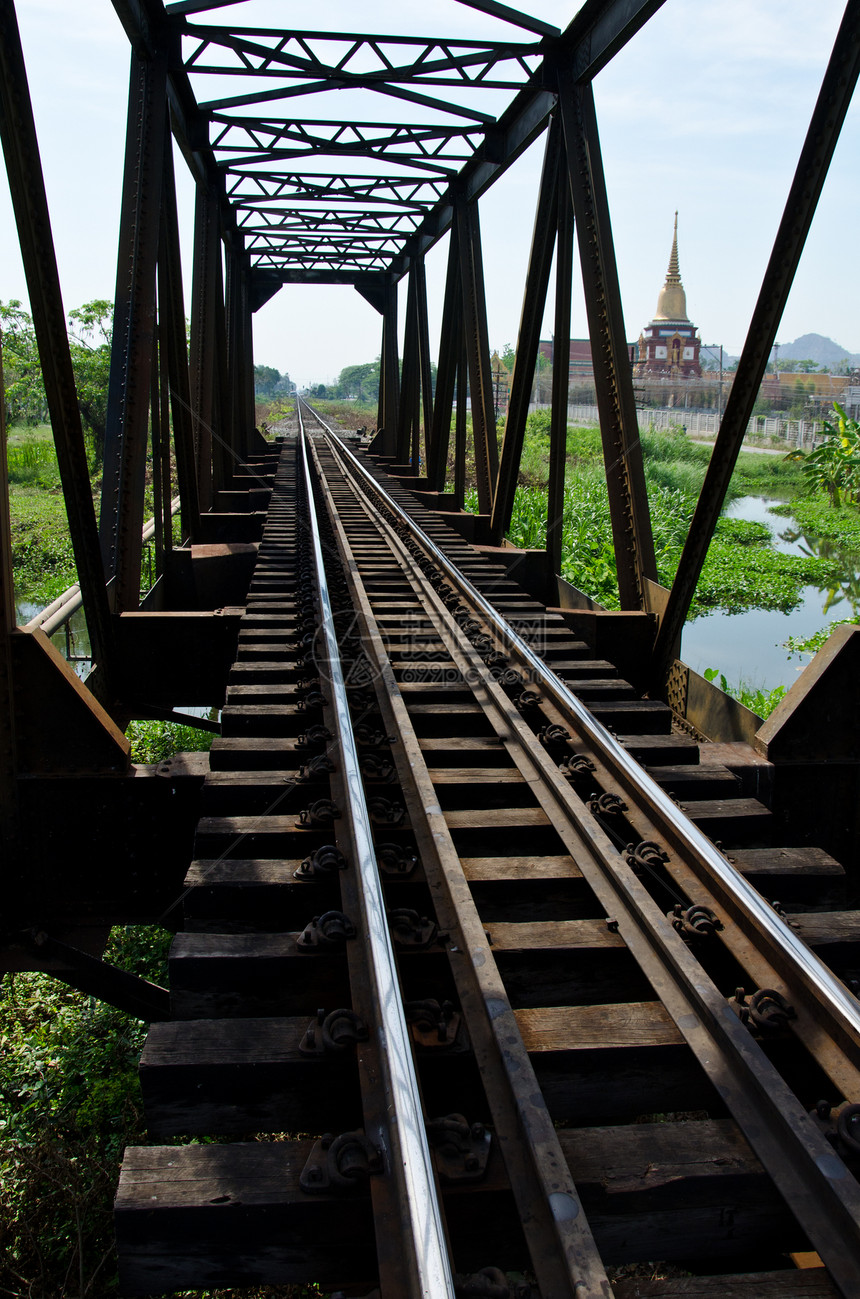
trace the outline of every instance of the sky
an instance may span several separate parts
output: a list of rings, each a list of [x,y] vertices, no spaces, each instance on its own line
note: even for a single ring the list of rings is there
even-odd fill
[[[839,0],[718,0],[669,0],[594,82],[627,338],[634,339],[653,316],[668,264],[675,209],[679,214],[679,255],[689,314],[705,342],[739,355],[842,11]],[[66,309],[114,294],[129,62],[128,42],[109,0],[18,0],[17,6]],[[855,94],[777,337],[786,343],[807,332],[825,334],[852,352],[860,352],[860,262],[856,222],[860,206],[860,96]],[[380,318],[350,286],[286,286],[254,317],[255,360],[289,373],[300,385],[330,381],[347,365],[373,360],[380,348]],[[544,145],[539,139],[480,201],[491,347],[515,346]],[[524,38],[523,34],[451,0],[372,0],[362,8],[361,28],[368,31]],[[0,300],[28,299],[5,175],[0,182]],[[307,28],[308,7],[292,0],[258,0],[233,7],[234,20]],[[432,355],[437,352],[448,237],[427,255]],[[180,157],[176,158],[187,307],[190,285],[193,187]],[[325,30],[355,29],[355,0],[327,0],[312,21]],[[570,0],[523,0],[521,7],[563,28],[579,7]],[[577,268],[574,273],[573,335],[587,335]],[[347,117],[350,109],[343,96],[319,98],[319,116]],[[542,336],[551,337],[551,304]],[[405,284],[401,289],[401,323],[405,310]]]

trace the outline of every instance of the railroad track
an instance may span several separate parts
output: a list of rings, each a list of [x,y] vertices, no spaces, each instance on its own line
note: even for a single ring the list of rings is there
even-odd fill
[[[745,792],[739,776],[674,728],[669,710],[636,694],[537,602],[304,407],[278,458],[269,513],[216,743],[184,899],[185,923],[170,952],[171,1021],[152,1025],[140,1066],[150,1136],[218,1139],[127,1150],[116,1204],[121,1280],[127,1293],[152,1294],[190,1287],[300,1282],[362,1294],[601,1296],[852,1296],[860,1294],[860,1192],[858,1181],[859,1003],[814,951],[844,976],[857,956],[856,922],[834,906],[845,877],[824,853],[772,846],[768,810]],[[782,895],[789,925],[754,885]],[[662,1261],[659,1280],[645,1280],[632,1265]],[[812,1250],[824,1266],[795,1267]]]

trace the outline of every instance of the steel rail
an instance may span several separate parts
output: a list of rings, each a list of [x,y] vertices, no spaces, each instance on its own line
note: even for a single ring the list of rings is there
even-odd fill
[[[355,852],[354,865],[364,916],[378,1016],[376,1028],[389,1131],[375,1134],[384,1140],[387,1166],[402,1193],[401,1212],[408,1218],[418,1293],[428,1299],[454,1299],[455,1293],[409,1035],[398,990],[399,981],[373,843],[373,838],[338,649],[318,524],[313,507],[313,483],[301,413],[297,403],[302,460],[327,666],[330,676],[332,707],[339,735],[343,765],[343,785],[348,822]]]
[[[338,449],[410,529],[450,580],[460,588],[494,627],[507,645],[521,655],[543,688],[574,716],[585,735],[609,763],[616,765],[667,823],[677,843],[700,860],[730,893],[749,921],[786,955],[798,976],[813,989],[838,1025],[855,1043],[860,1041],[860,1003],[764,899],[615,738],[599,723],[569,688],[562,682],[397,502],[382,487],[330,427],[314,411],[314,415],[337,442]]]
[[[569,835],[557,828],[601,904],[613,908],[624,941],[774,1182],[824,1260],[842,1295],[855,1295],[860,1284],[860,1202],[857,1185],[840,1158],[814,1128],[803,1105],[727,1005],[724,997],[684,946],[631,871],[598,830],[574,817]],[[485,688],[496,697],[507,719],[495,728],[507,746],[519,732],[535,756],[547,786],[546,797],[534,790],[546,812],[554,798],[567,803],[570,791],[555,769],[546,769],[546,756],[525,724],[512,711],[500,688],[485,680]],[[330,448],[343,473],[354,458],[333,435]],[[422,539],[441,555],[425,533],[398,508],[394,517],[406,519],[412,536]],[[423,580],[415,578],[431,605],[445,618],[442,602]],[[464,652],[479,669],[476,652],[455,650],[448,644],[455,660]],[[390,498],[359,465],[382,499],[390,503]],[[393,526],[383,519],[379,526],[394,539]],[[449,576],[458,572],[448,561]],[[403,562],[410,563],[405,548]]]

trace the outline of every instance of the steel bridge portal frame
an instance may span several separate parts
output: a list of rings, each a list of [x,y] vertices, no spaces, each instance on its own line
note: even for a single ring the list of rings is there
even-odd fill
[[[464,504],[468,393],[479,509],[476,538],[500,547],[509,527],[552,259],[556,255],[555,339],[564,356],[569,338],[573,238],[576,233],[592,350],[622,611],[649,618],[658,631],[645,676],[652,693],[665,696],[683,626],[860,67],[860,0],[848,1],[792,185],[690,533],[671,592],[658,586],[632,383],[592,89],[593,78],[659,9],[663,0],[588,0],[565,30],[491,0],[458,1],[520,30],[522,38],[494,41],[286,31],[217,25],[211,14],[232,8],[229,0],[113,0],[132,47],[101,520],[96,524],[34,123],[12,0],[0,3],[0,126],[84,607],[97,666],[83,689],[42,636],[15,630],[7,490],[0,482],[0,742],[4,751],[2,834],[17,854],[27,849],[18,777],[70,774],[70,739],[48,741],[44,707],[12,705],[26,684],[77,739],[76,771],[127,785],[129,748],[120,730],[132,716],[168,716],[186,691],[218,703],[236,622],[194,590],[203,550],[221,547],[222,570],[251,558],[266,483],[255,484],[267,446],[254,429],[252,317],[285,283],[352,284],[382,316],[377,451],[425,497],[448,509]],[[479,198],[544,131],[546,142],[508,416],[500,450],[494,412],[479,214]],[[544,566],[551,588],[560,565],[567,395],[565,366],[555,366],[552,399],[548,530]],[[414,122],[304,119],[296,109],[305,94],[345,88],[421,109]],[[186,336],[171,133],[185,158],[196,186],[189,355]],[[435,395],[432,388],[425,255],[448,233],[449,250]],[[157,588],[140,604],[145,460],[153,448]],[[241,94],[201,100],[197,84],[235,74],[254,87]],[[183,548],[172,546],[171,463],[178,479]],[[498,116],[472,106],[477,91],[512,96]],[[398,358],[398,284],[407,280],[403,358]],[[455,426],[452,493],[446,494],[452,420]],[[216,666],[196,678],[188,665],[201,657]],[[127,895],[116,914],[135,911]]]

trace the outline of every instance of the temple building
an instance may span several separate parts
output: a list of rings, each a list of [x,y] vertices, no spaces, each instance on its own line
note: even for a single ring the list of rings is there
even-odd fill
[[[677,214],[676,210],[672,249],[665,283],[659,294],[656,313],[638,340],[638,357],[634,366],[634,377],[682,378],[700,378],[702,373],[699,358],[701,342],[696,326],[691,323],[687,315],[686,296],[681,280],[677,244]]]

